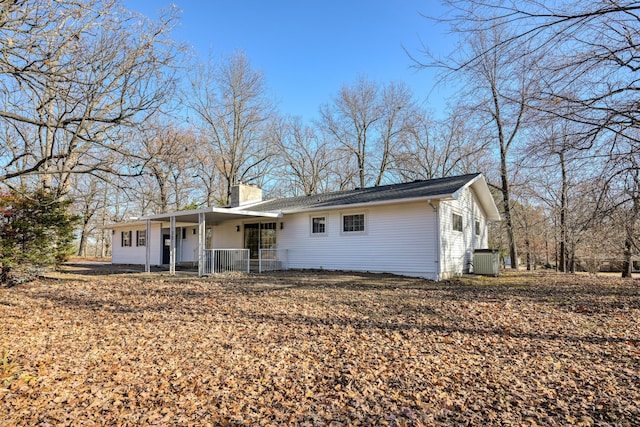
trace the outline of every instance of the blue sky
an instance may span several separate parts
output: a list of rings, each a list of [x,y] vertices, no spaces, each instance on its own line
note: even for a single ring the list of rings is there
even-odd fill
[[[435,51],[446,52],[450,47],[444,26],[439,26],[419,15],[442,16],[442,10],[438,2],[430,0],[335,0],[316,1],[270,0],[124,0],[125,7],[156,19],[158,10],[173,3],[182,11],[180,27],[174,32],[174,37],[193,46],[201,57],[227,55],[241,49],[246,53],[253,67],[263,72],[270,91],[281,113],[300,116],[306,121],[316,118],[319,105],[330,101],[344,84],[351,84],[360,74],[380,83],[403,81],[412,88],[418,100],[437,113],[441,113],[444,103],[437,91],[432,91],[434,75],[432,70],[417,71],[411,67],[411,61],[402,47],[417,54],[423,42]]]

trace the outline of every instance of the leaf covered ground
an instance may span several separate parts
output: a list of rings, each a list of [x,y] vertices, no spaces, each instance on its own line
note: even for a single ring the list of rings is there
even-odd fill
[[[299,425],[317,426],[376,425],[410,426],[435,425],[598,425],[627,426],[640,425],[640,281],[553,274],[509,274],[499,278],[471,278],[441,283],[392,276],[321,272],[289,273],[266,275],[224,276],[208,279],[134,275],[86,276],[43,280],[0,291],[0,424],[4,426],[125,425]]]

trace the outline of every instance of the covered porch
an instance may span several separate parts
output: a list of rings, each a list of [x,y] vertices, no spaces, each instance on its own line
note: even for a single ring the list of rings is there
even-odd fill
[[[162,257],[162,265],[168,266],[168,273],[176,274],[176,267],[188,258],[193,265],[197,265],[198,276],[230,271],[245,272],[257,272],[277,270],[286,268],[287,251],[276,248],[275,231],[282,228],[282,213],[266,212],[257,212],[244,210],[223,208],[205,208],[203,209],[152,215],[138,219],[146,224],[146,236],[151,236],[152,225],[160,229]],[[153,245],[148,243],[145,248],[145,272],[151,272]],[[260,241],[262,235],[270,237],[272,233],[272,238],[264,238],[265,242]],[[185,257],[185,254],[193,254],[193,257]]]

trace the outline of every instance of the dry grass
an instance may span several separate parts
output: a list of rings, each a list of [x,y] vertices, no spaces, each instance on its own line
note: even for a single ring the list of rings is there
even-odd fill
[[[394,276],[334,273],[290,273],[225,276],[207,279],[130,274],[84,274],[76,268],[64,276],[0,291],[0,425],[336,425],[640,425],[640,287],[638,281],[541,273],[504,275],[499,278],[466,277],[459,281],[437,283]]]

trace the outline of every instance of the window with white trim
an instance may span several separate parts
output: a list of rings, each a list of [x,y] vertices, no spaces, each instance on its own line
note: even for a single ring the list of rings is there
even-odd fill
[[[342,226],[342,230],[344,233],[359,232],[365,232],[365,214],[351,214],[349,215],[343,215],[342,218],[343,225]]]
[[[139,230],[137,231],[136,232],[136,246],[146,246],[146,230]]]
[[[132,240],[131,242],[132,235],[132,231],[130,230],[128,231],[122,231],[121,234],[121,246],[124,247],[128,247],[132,246]]]
[[[479,236],[481,233],[481,224],[479,220],[476,220],[475,223],[475,234]]]
[[[326,217],[322,216],[320,217],[312,217],[311,220],[311,232],[315,235],[326,234]]]
[[[453,213],[452,216],[452,230],[462,232],[463,230],[463,218],[460,214]]]

